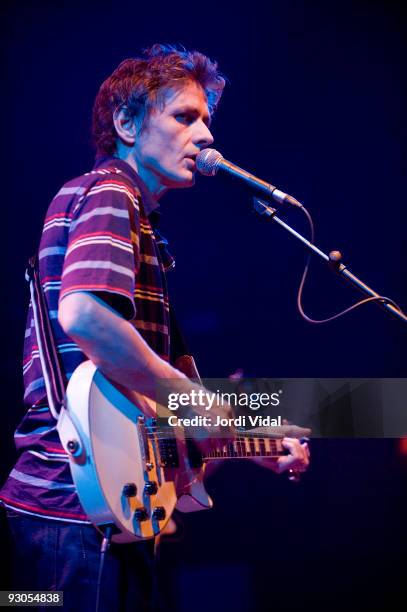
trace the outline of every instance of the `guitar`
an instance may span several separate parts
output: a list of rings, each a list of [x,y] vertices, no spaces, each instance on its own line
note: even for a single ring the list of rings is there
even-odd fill
[[[165,527],[175,508],[183,513],[212,508],[213,503],[206,491],[203,482],[205,466],[210,461],[221,459],[277,457],[285,453],[282,443],[283,436],[300,437],[310,431],[293,426],[273,428],[274,434],[254,431],[240,431],[231,440],[202,456],[181,427],[158,428],[153,403],[141,396],[136,404],[109,382],[91,361],[86,361],[77,368],[71,377],[66,392],[67,407],[62,410],[57,426],[62,444],[69,456],[71,472],[82,505],[91,522],[102,532],[109,525],[112,529],[114,543],[125,543],[152,538],[159,535]]]

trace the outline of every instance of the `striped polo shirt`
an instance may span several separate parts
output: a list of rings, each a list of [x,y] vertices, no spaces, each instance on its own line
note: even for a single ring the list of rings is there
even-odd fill
[[[156,205],[145,185],[135,171],[125,162],[116,158],[99,159],[92,171],[65,184],[54,197],[47,212],[38,254],[40,279],[46,299],[48,310],[66,384],[75,369],[86,357],[72,339],[65,334],[57,319],[59,301],[68,294],[79,291],[91,292],[106,302],[137,329],[152,349],[163,359],[169,360],[169,306],[165,274],[175,263],[166,250],[166,242],[153,227]],[[33,515],[72,522],[89,522],[81,506],[71,477],[68,458],[60,442],[54,419],[48,407],[34,324],[32,308],[30,303],[25,334],[23,362],[25,415],[14,434],[19,459],[0,493],[0,502],[15,510]]]

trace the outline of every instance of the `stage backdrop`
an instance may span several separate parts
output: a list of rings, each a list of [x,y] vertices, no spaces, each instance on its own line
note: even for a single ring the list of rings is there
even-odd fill
[[[2,242],[3,401],[1,478],[5,478],[13,462],[12,432],[22,414],[21,355],[28,293],[23,279],[27,258],[36,250],[47,205],[63,182],[90,169],[93,161],[89,127],[93,100],[101,82],[119,62],[155,42],[178,42],[216,58],[228,81],[213,127],[215,145],[225,157],[294,195],[306,205],[315,220],[317,242],[324,251],[339,249],[350,269],[378,291],[407,308],[405,224],[406,220],[405,21],[397,2],[332,2],[296,0],[291,2],[194,4],[110,2],[19,2],[2,10],[5,60],[2,76],[3,107]],[[400,572],[405,540],[403,487],[407,476],[395,441],[315,441],[313,467],[298,488],[254,465],[223,466],[208,481],[217,505],[211,513],[186,517],[181,543],[164,545],[162,556],[168,610],[196,610],[296,610],[303,606],[318,610],[383,610],[391,597],[401,592]],[[186,336],[203,376],[227,376],[240,367],[248,377],[405,377],[407,327],[374,305],[367,305],[337,321],[319,327],[303,322],[296,309],[296,293],[306,257],[303,248],[276,226],[251,212],[251,197],[236,184],[217,178],[198,177],[195,189],[172,193],[162,199],[162,226],[178,262],[169,279],[171,295]],[[353,302],[359,295],[314,259],[304,294],[306,312],[316,318],[324,318]],[[305,233],[308,225],[297,211],[286,211],[283,218]]]

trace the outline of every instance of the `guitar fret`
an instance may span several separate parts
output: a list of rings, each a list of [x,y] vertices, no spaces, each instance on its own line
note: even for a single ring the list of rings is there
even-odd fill
[[[237,441],[238,449],[238,453],[239,457],[241,457],[245,456],[243,453],[243,446],[244,448],[243,440],[242,438],[238,438]]]
[[[259,456],[261,453],[260,451],[259,438],[254,438],[255,448],[255,456]]]
[[[250,441],[246,436],[244,440],[245,448],[245,455],[246,457],[250,457],[251,454]]]

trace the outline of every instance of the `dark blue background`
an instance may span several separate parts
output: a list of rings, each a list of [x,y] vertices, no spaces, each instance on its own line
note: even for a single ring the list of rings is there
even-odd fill
[[[212,4],[100,2],[17,3],[3,13],[4,68],[2,74],[3,124],[2,204],[3,280],[3,410],[1,475],[5,477],[12,462],[12,430],[22,413],[20,365],[27,296],[23,275],[26,259],[36,249],[47,204],[63,182],[89,169],[93,161],[89,129],[92,103],[101,81],[124,59],[155,42],[178,42],[214,57],[229,80],[213,126],[215,145],[224,156],[297,197],[309,208],[316,224],[317,242],[323,250],[340,249],[349,268],[375,289],[407,308],[405,274],[406,252],[406,91],[405,74],[406,26],[401,7],[395,2],[332,2],[295,0],[288,2]],[[322,441],[313,443],[314,465],[299,488],[251,464],[224,465],[208,482],[217,504],[213,511],[185,518],[186,539],[163,549],[163,570],[173,610],[246,610],[345,609],[382,610],[400,590],[406,530],[403,521],[406,472],[395,441]],[[250,198],[237,185],[215,178],[198,177],[196,188],[169,194],[162,200],[162,228],[178,261],[170,280],[173,301],[203,376],[226,376],[240,366],[249,376],[320,377],[406,377],[406,327],[372,304],[323,327],[305,324],[296,310],[296,293],[305,260],[305,251],[277,227],[252,214]],[[303,300],[308,314],[321,319],[350,304],[360,295],[314,260]],[[291,211],[284,218],[304,232],[307,228],[301,216]]]

